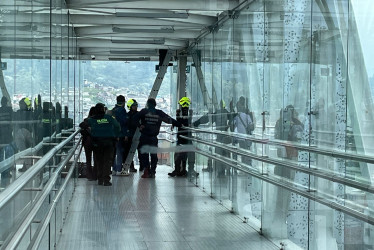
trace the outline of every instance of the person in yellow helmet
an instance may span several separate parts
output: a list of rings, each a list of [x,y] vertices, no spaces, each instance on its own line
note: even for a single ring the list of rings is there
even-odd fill
[[[172,177],[177,176],[188,176],[191,178],[196,177],[200,174],[194,170],[195,158],[195,152],[176,152],[174,157],[175,161],[175,170],[167,175]],[[176,120],[182,124],[187,127],[191,125],[192,115],[192,110],[189,109],[191,102],[188,97],[182,97],[179,101],[180,109],[177,110],[177,118]],[[178,130],[177,141],[177,145],[185,145],[192,144],[192,141],[181,137],[182,136],[190,136],[190,132],[183,127],[179,127]],[[186,169],[187,166],[188,161],[188,173]]]
[[[31,101],[28,97],[24,97],[19,101],[19,105],[20,109],[15,113],[15,125],[16,123],[15,130],[15,142],[17,147],[20,152],[24,150],[31,147],[33,142],[32,138],[32,134],[33,126],[32,127],[33,114],[31,106]],[[22,164],[22,168],[18,169],[18,171],[23,172],[27,170],[32,164],[32,160],[28,159],[24,159]]]
[[[126,104],[128,108],[127,117],[127,130],[128,128],[127,135],[127,140],[124,146],[123,159],[125,163],[127,161],[126,160],[131,148],[133,137],[135,133],[137,126],[138,125],[133,122],[133,119],[134,115],[139,111],[137,111],[138,105],[137,101],[134,99],[129,99]],[[132,160],[130,167],[130,172],[137,172],[137,170],[134,166],[134,162]],[[140,171],[143,171],[144,166],[140,166]],[[139,150],[138,152],[138,158],[140,155]],[[140,158],[139,161],[140,163]]]

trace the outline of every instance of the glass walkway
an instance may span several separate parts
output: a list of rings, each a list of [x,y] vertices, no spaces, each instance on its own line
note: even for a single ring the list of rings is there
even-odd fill
[[[171,178],[166,174],[172,170],[171,166],[162,165],[157,168],[157,174],[155,179],[141,179],[139,173],[126,177],[116,176],[112,177],[113,187],[98,186],[96,182],[84,178],[79,179],[62,232],[61,237],[57,245],[57,249],[79,249],[83,250],[120,249],[228,249],[280,249],[276,245],[265,238],[247,224],[243,218],[233,214],[216,200],[211,198],[208,193],[197,187],[185,178],[179,177]],[[204,173],[201,178],[209,178],[209,173]],[[245,182],[248,177],[243,175],[241,179]],[[244,193],[246,187],[243,182],[242,188]]]
[[[374,33],[374,0],[187,0],[0,0],[0,249],[247,249],[374,250]],[[113,187],[103,187],[76,177],[81,161],[81,139],[79,125],[88,115],[90,108],[101,102],[112,110],[119,95],[138,101],[138,110],[145,107],[148,98],[155,98],[157,108],[176,119],[182,97],[190,98],[187,139],[195,156],[194,163],[198,178],[168,178],[167,173],[173,169],[173,151],[178,151],[169,127],[159,137],[160,156],[169,155],[160,164],[156,179],[139,179],[139,173],[126,177],[113,177]]]

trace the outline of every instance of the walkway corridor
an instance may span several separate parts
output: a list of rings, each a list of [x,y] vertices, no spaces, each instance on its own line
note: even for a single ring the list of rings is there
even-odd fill
[[[275,245],[261,236],[247,224],[243,223],[241,219],[231,213],[217,202],[184,178],[171,178],[166,175],[171,169],[167,166],[160,166],[157,172],[156,179],[141,179],[139,172],[130,177],[113,177],[113,187],[98,186],[96,182],[90,182],[85,179],[79,179],[78,183],[57,249],[101,250],[106,249],[204,249],[278,249]]]

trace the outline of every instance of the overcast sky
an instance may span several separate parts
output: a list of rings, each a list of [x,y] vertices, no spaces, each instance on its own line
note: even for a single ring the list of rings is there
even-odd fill
[[[360,40],[365,62],[366,69],[369,77],[372,77],[374,74],[374,13],[373,15],[374,7],[374,0],[351,0],[353,10],[357,25]]]

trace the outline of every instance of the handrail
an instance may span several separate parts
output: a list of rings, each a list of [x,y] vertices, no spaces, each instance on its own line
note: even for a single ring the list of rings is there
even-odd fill
[[[31,210],[15,232],[13,233],[13,237],[9,239],[9,243],[5,242],[6,248],[4,249],[16,249],[16,248],[23,238],[24,235],[27,231],[27,229],[33,221],[48,195],[49,195],[57,180],[63,167],[67,164],[70,159],[75,153],[76,149],[79,145],[78,142],[74,147],[64,159],[58,166],[56,170],[46,184],[44,190],[41,194],[38,199],[34,204]],[[76,160],[79,158],[77,156]]]
[[[343,152],[334,150],[330,150],[323,148],[318,148],[315,146],[307,146],[297,143],[286,141],[275,140],[265,139],[259,139],[249,135],[236,133],[211,130],[198,129],[190,127],[185,127],[194,132],[208,133],[213,134],[218,134],[233,137],[250,141],[257,143],[265,144],[269,144],[279,146],[291,146],[296,149],[324,155],[336,158],[341,158],[349,160],[359,161],[367,163],[374,164],[374,156],[369,156],[360,154],[356,154],[347,152]]]
[[[207,145],[212,146],[218,147],[222,149],[230,151],[230,152],[245,156],[248,156],[255,160],[275,165],[278,165],[308,174],[331,181],[343,184],[351,187],[360,189],[366,192],[373,193],[374,195],[374,185],[372,185],[349,179],[337,175],[333,173],[332,174],[328,171],[322,169],[316,168],[308,168],[302,167],[302,164],[297,164],[287,161],[278,160],[267,156],[258,156],[257,154],[249,153],[242,149],[238,148],[231,147],[221,143],[216,142],[212,143],[191,137],[181,136],[186,139],[190,140]]]
[[[17,179],[8,186],[4,191],[0,193],[0,210],[17,194],[27,185],[28,181],[38,174],[41,169],[47,164],[52,157],[68,143],[78,134],[80,130],[77,130],[70,136],[48,152],[44,157],[34,164],[32,168],[31,168],[23,174]]]
[[[256,172],[257,171],[253,170],[239,166],[235,162],[225,160],[213,155],[209,152],[205,152],[197,148],[195,152],[210,158],[217,160],[234,168],[264,181],[298,194],[309,199],[326,206],[342,212],[360,220],[368,223],[374,226],[374,217],[365,214],[353,209],[340,204],[333,200],[328,199],[317,193],[319,192],[309,192],[309,190],[304,191],[299,189],[295,188],[293,183],[287,183],[278,178],[276,178]]]
[[[40,225],[38,230],[34,235],[33,239],[32,239],[28,249],[38,249],[43,238],[44,233],[47,228],[47,227],[54,212],[54,210],[57,205],[57,203],[65,190],[66,187],[74,171],[75,167],[77,163],[82,150],[83,146],[81,146],[78,155],[71,166],[63,184],[53,200],[47,215],[43,220]],[[77,147],[76,147],[71,151],[74,153]],[[56,182],[58,174],[57,176],[56,174],[56,180],[54,180],[54,184]],[[79,143],[76,144],[79,145]]]
[[[51,136],[45,137],[44,137],[42,141],[38,143],[35,147],[32,148],[28,148],[22,151],[15,154],[8,158],[3,161],[0,162],[0,173],[1,173],[6,170],[7,170],[13,166],[14,162],[25,156],[26,156],[34,152],[37,152],[42,149],[44,143],[51,141],[52,139],[59,138],[58,136],[60,136],[65,132],[72,132],[74,131],[66,130],[62,130],[62,132],[56,135],[54,132]]]

